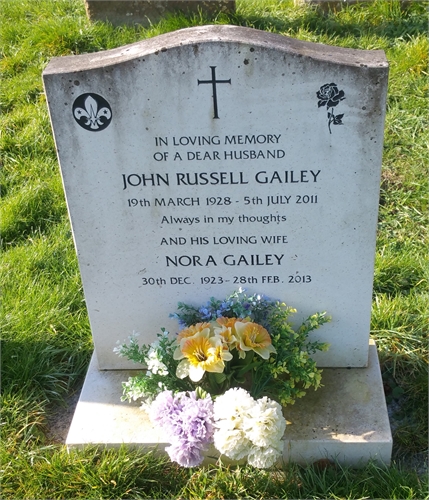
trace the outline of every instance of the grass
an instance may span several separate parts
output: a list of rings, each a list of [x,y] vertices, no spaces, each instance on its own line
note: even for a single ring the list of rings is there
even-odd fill
[[[231,468],[220,465],[194,469],[181,469],[174,464],[150,454],[143,455],[126,449],[102,451],[89,447],[83,452],[69,454],[63,449],[54,450],[50,446],[31,451],[19,449],[14,457],[22,466],[14,482],[13,498],[59,498],[112,499],[131,498],[135,499],[150,498],[290,498],[331,498],[335,499],[372,498],[406,499],[423,498],[422,484],[416,474],[398,467],[387,470],[370,464],[363,470],[335,467],[319,470],[313,467],[303,469],[293,465],[284,470],[275,473],[258,470],[248,467]],[[11,474],[17,469],[11,458],[5,468],[5,474]],[[12,492],[9,488],[4,489],[3,494]]]
[[[1,232],[3,253],[0,271],[3,286],[2,343],[2,400],[1,453],[3,498],[280,498],[386,498],[395,499],[428,498],[427,481],[408,465],[411,455],[427,452],[427,328],[428,323],[427,228],[427,115],[427,6],[425,2],[406,4],[384,0],[352,6],[324,15],[306,6],[294,7],[290,0],[237,0],[237,14],[208,19],[203,16],[174,16],[148,28],[114,27],[105,23],[89,23],[81,0],[3,0],[1,10],[0,40],[2,84],[0,88],[0,145],[3,163]],[[288,466],[276,472],[259,471],[248,467],[227,468],[223,465],[183,470],[156,456],[126,449],[104,450],[89,447],[69,455],[61,445],[50,442],[47,432],[47,419],[79,385],[84,375],[92,348],[90,331],[40,75],[51,57],[104,50],[180,28],[210,23],[229,23],[257,28],[314,42],[364,49],[384,49],[391,66],[390,74],[384,148],[371,332],[378,344],[387,399],[397,403],[394,464],[385,470],[372,464],[361,470],[333,466],[327,468]]]

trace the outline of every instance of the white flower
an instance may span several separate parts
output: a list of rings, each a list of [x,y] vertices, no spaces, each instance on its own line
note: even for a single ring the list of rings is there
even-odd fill
[[[160,374],[158,375],[164,376],[168,375],[168,371],[167,367],[160,358],[157,350],[151,347],[148,352],[148,356],[144,358],[148,368],[148,372],[150,371],[155,374]]]
[[[123,345],[121,345],[119,340],[116,342],[117,346],[113,348],[113,352],[119,356],[121,357],[124,356],[123,352]]]
[[[252,445],[251,441],[247,437],[245,431],[245,423],[251,416],[251,410],[256,403],[254,399],[250,396],[248,392],[241,388],[234,388],[229,390],[224,394],[217,397],[214,403],[213,412],[215,424],[214,441],[215,447],[222,453],[234,460],[238,460],[245,457],[249,452]]]
[[[125,344],[121,344],[119,340],[116,342],[117,346],[113,348],[113,352],[119,356],[119,357],[123,357],[127,356],[127,350],[128,346]],[[133,332],[128,338],[131,347],[133,344],[137,344],[137,338],[140,334],[137,332],[133,331]]]
[[[220,428],[215,430],[214,435],[214,445],[218,451],[233,460],[239,460],[245,457],[249,452],[251,448],[251,442],[246,437],[244,432],[240,429],[228,429]]]
[[[281,455],[281,451],[278,450],[272,447],[263,447],[253,446],[248,455],[248,464],[258,468],[268,468],[275,464],[278,459]]]
[[[251,417],[250,411],[256,403],[254,399],[250,396],[248,392],[241,388],[234,388],[230,389],[222,395],[217,397],[214,404],[214,418],[217,427],[233,429],[242,428],[243,420]]]
[[[245,426],[246,435],[257,447],[274,447],[278,448],[285,431],[286,425],[286,421],[283,416],[281,406],[276,402],[266,397],[264,397],[256,401],[250,412],[250,417],[246,419]]]
[[[146,412],[149,416],[151,405],[154,399],[154,398],[150,396],[148,397],[142,401],[142,403],[140,407],[140,410]]]
[[[256,401],[243,388],[234,388],[229,390],[223,395],[217,397],[214,404],[214,417],[215,423],[214,442],[216,449],[233,460],[239,460],[247,455],[249,464],[259,468],[267,468],[273,465],[282,454],[283,446],[282,439],[286,426],[286,421],[283,416],[281,406],[276,402],[264,397]]]
[[[124,395],[129,401],[133,400],[136,401],[137,399],[145,397],[145,395],[144,391],[137,386],[135,384],[133,377],[130,377],[127,382],[123,382],[124,394]]]

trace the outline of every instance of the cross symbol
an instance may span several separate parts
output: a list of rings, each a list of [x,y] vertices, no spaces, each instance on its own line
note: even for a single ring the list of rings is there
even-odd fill
[[[212,84],[213,96],[214,115],[213,119],[218,119],[219,117],[218,115],[217,96],[216,84],[221,83],[227,83],[231,84],[231,79],[227,80],[216,80],[215,70],[216,66],[210,66],[211,70],[212,79],[210,80],[196,80],[198,81],[198,85],[203,84]]]

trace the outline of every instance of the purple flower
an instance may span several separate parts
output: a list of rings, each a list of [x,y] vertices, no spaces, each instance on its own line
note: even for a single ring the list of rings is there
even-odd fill
[[[201,313],[201,318],[205,320],[210,319],[212,314],[207,307],[201,307],[199,310],[200,315]]]
[[[149,414],[152,423],[160,425],[165,432],[171,444],[166,450],[172,460],[186,467],[192,467],[200,464],[203,459],[202,453],[213,440],[214,429],[213,424],[213,402],[211,398],[197,398],[196,393],[192,392],[188,394],[183,392],[175,395],[170,391],[164,391],[159,394],[150,407]]]
[[[186,328],[184,327],[188,326],[185,321],[184,321],[179,317],[178,313],[173,313],[168,316],[171,318],[173,318],[177,320],[181,329]]]
[[[183,406],[179,397],[173,395],[172,391],[162,391],[153,402],[150,407],[149,415],[152,423],[160,425],[169,437],[173,437],[179,433],[180,433],[181,419],[180,417]]]
[[[184,399],[184,406],[181,415],[181,435],[191,442],[206,444],[213,441],[213,403],[211,398],[197,399],[195,397],[195,393],[191,393],[190,397]]]
[[[184,467],[194,467],[199,465],[203,462],[203,457],[201,453],[202,450],[195,445],[184,440],[177,440],[164,450],[168,453],[171,460],[176,462],[180,465]]]

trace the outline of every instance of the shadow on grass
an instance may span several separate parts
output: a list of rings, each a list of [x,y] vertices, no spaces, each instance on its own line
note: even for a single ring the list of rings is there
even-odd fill
[[[33,397],[51,402],[61,402],[65,396],[69,393],[78,381],[85,375],[91,354],[89,350],[77,350],[73,348],[58,347],[47,342],[25,342],[1,341],[1,347],[2,365],[1,369],[2,377],[2,391],[28,392]]]
[[[360,4],[347,7],[339,13],[333,12],[323,13],[315,8],[303,10],[302,15],[289,19],[268,15],[243,15],[239,13],[230,16],[230,21],[238,25],[247,26],[266,31],[293,34],[304,28],[311,31],[312,35],[326,35],[330,37],[338,36],[355,38],[372,36],[384,37],[392,41],[402,37],[410,37],[427,34],[427,20],[424,2],[413,6],[392,1],[390,6],[387,2],[377,10],[377,5],[371,8],[371,4]],[[355,12],[360,10],[362,14],[360,22],[352,21],[356,16],[346,15],[348,10]],[[370,15],[371,11],[376,15]]]
[[[46,419],[47,406],[51,403],[58,405],[64,404],[65,399],[81,381],[86,371],[91,353],[87,350],[76,351],[76,349],[58,347],[46,342],[25,342],[1,341],[2,368],[2,393],[1,397],[2,415],[2,424],[1,429],[2,443],[9,448],[15,448],[16,446],[45,443]]]

